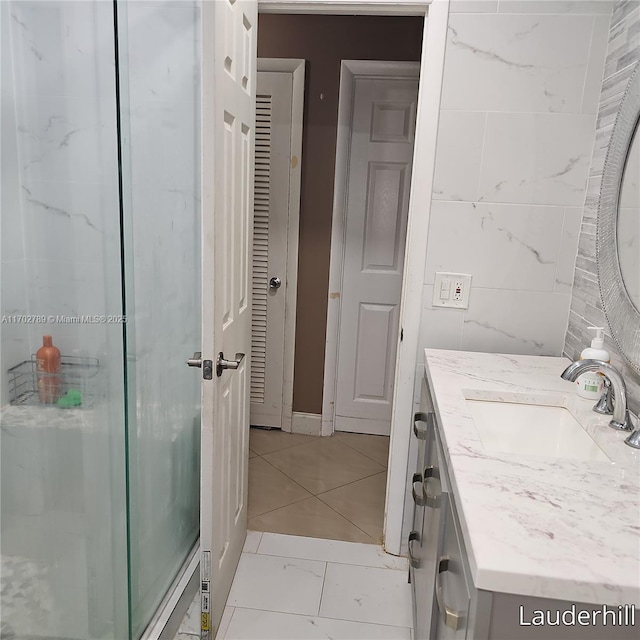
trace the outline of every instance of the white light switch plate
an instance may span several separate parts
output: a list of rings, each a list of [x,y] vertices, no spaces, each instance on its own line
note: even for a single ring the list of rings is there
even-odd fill
[[[466,309],[469,305],[469,297],[470,293],[472,276],[468,274],[441,272],[436,272],[434,282],[432,304],[433,307],[444,307]]]

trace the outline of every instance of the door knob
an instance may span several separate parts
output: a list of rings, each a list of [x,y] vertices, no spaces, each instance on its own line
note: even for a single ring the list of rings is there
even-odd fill
[[[224,353],[220,352],[217,357],[216,362],[216,373],[218,377],[222,376],[223,370],[227,369],[236,370],[239,366],[245,355],[244,353],[235,353],[235,360],[226,360],[224,357]]]
[[[279,277],[275,276],[269,280],[269,288],[275,290],[277,290],[282,285],[282,281]]]
[[[201,368],[202,366],[201,352],[194,352],[193,356],[186,361],[187,365],[191,367],[196,367]]]

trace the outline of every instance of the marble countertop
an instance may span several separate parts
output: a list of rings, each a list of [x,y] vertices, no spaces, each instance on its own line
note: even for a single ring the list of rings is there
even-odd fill
[[[640,602],[640,450],[634,450],[622,442],[628,433],[618,432],[606,426],[610,418],[592,412],[593,401],[577,397],[573,383],[562,380],[559,375],[570,362],[567,358],[489,354],[426,349],[426,375],[431,386],[445,454],[475,586],[485,590],[590,603],[616,605]],[[491,452],[484,448],[464,398],[475,392],[489,392],[496,401],[538,402],[548,396],[567,405],[611,461],[596,462]]]

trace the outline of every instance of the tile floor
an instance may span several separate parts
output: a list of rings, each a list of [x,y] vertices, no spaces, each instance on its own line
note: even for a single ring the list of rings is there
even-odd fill
[[[216,640],[320,640],[328,637],[337,640],[410,640],[412,620],[410,586],[407,582],[407,561],[384,553],[378,545],[249,531]],[[194,640],[199,637],[200,619],[200,602],[198,593],[184,619],[176,640]]]
[[[341,540],[353,542],[381,544],[382,540],[387,465],[389,437],[337,432],[331,437],[319,437],[285,433],[279,430],[268,430],[251,428],[250,438],[248,528],[252,530]]]

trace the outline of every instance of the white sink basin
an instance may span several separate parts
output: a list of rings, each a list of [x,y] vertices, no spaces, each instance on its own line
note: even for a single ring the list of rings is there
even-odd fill
[[[568,409],[563,406],[501,401],[482,399],[471,399],[465,394],[467,404],[484,448],[489,451],[547,457],[611,462],[608,457],[574,417]]]

